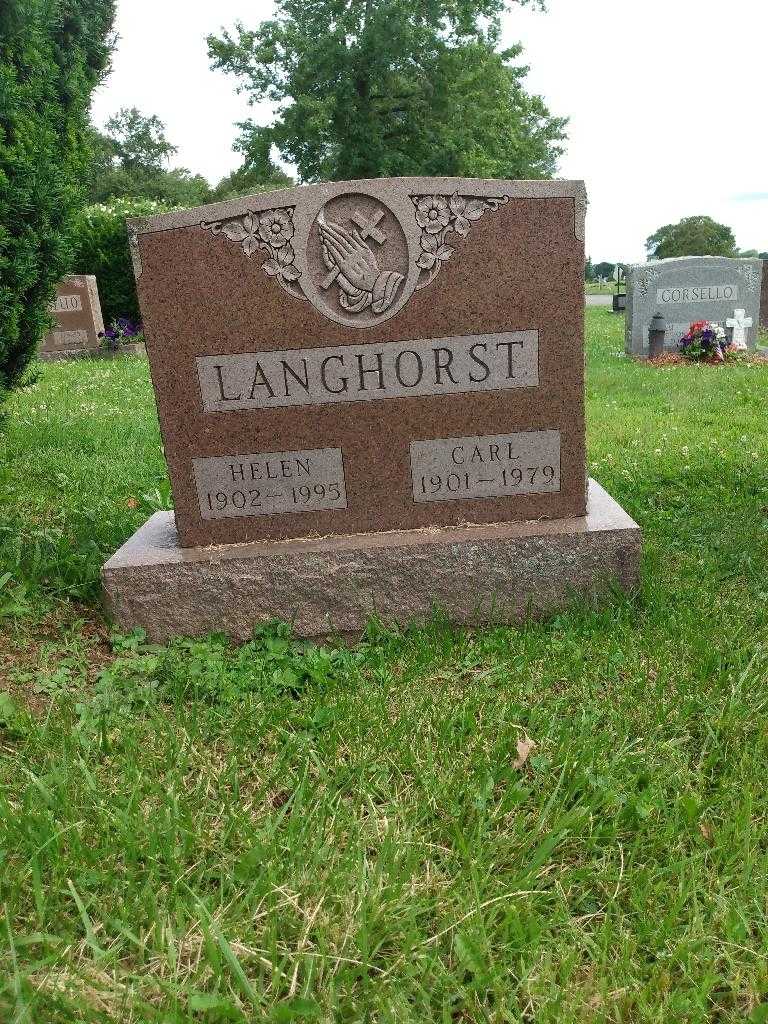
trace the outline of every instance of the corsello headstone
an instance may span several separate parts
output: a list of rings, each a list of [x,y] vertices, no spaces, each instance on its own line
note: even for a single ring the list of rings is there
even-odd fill
[[[99,335],[104,329],[96,278],[91,275],[74,275],[64,278],[57,286],[56,297],[50,311],[55,320],[55,327],[45,335],[39,351],[39,356],[44,359],[75,357],[97,351],[100,346]]]
[[[627,355],[647,357],[650,320],[658,312],[666,319],[665,349],[675,351],[692,322],[702,320],[714,321],[722,326],[741,309],[754,322],[747,333],[747,347],[753,349],[756,345],[764,263],[759,259],[734,259],[707,256],[668,259],[632,266],[627,270],[627,303],[625,344]]]
[[[583,305],[585,191],[581,182],[523,182],[444,178],[406,178],[310,185],[132,221],[128,228],[181,545],[188,546],[583,516],[586,508]]]

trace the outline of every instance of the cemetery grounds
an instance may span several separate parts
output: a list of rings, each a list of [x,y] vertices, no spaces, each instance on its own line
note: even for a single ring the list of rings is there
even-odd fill
[[[646,367],[623,357],[623,320],[602,308],[587,309],[589,471],[645,529],[641,591],[594,608],[581,604],[545,623],[474,631],[452,629],[437,617],[427,628],[392,630],[372,622],[361,644],[301,645],[280,625],[263,627],[241,648],[217,636],[154,648],[135,635],[112,635],[98,612],[98,571],[104,559],[170,497],[145,359],[48,364],[36,383],[12,397],[0,436],[0,1021],[25,1022],[349,1021],[396,1022],[760,1022],[768,1020],[768,446],[765,433],[768,365]]]
[[[614,281],[609,281],[603,284],[598,282],[588,281],[585,284],[585,294],[590,295],[613,295],[616,290]]]

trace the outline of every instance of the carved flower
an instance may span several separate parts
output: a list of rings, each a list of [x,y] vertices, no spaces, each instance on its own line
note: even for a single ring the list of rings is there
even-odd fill
[[[451,216],[447,201],[443,196],[425,196],[420,199],[416,205],[416,212],[415,217],[419,226],[426,231],[434,234],[438,233],[449,224]]]
[[[492,207],[493,199],[489,202],[477,197],[462,197],[455,191],[448,201],[449,208],[454,217],[453,228],[459,235],[466,237],[471,227],[471,222],[480,218],[486,210]]]
[[[293,237],[294,229],[292,221],[289,215],[284,209],[269,210],[260,216],[258,231],[262,240],[275,249],[282,247]]]
[[[250,259],[258,250],[260,243],[257,233],[258,227],[258,219],[249,213],[242,217],[227,221],[202,222],[202,226],[210,228],[215,234],[222,233],[229,239],[240,243],[244,254]]]
[[[750,291],[754,291],[757,284],[757,278],[753,267],[747,264],[741,264],[738,268],[738,273],[744,277],[747,289]]]

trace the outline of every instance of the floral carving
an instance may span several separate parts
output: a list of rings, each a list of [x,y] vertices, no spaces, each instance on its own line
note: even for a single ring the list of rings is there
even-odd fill
[[[449,225],[451,217],[449,205],[444,196],[426,196],[419,199],[416,203],[416,221],[423,230],[431,234],[436,234]]]
[[[660,276],[660,272],[656,270],[647,270],[640,275],[638,283],[638,288],[640,295],[644,298],[647,296],[649,288],[654,281]]]
[[[323,291],[338,287],[338,304],[346,314],[356,314],[370,309],[374,316],[385,314],[403,299],[403,290],[407,284],[404,265],[398,270],[379,266],[379,256],[367,239],[371,238],[380,245],[387,239],[376,225],[381,218],[381,211],[369,222],[356,210],[351,228],[325,218],[321,211],[318,223],[322,258],[328,273],[317,285]],[[262,269],[293,296],[318,304],[309,277],[301,281],[302,272],[296,267],[294,205],[258,211],[249,211],[221,220],[201,221],[199,226],[238,244],[248,260],[261,251],[267,253]],[[455,248],[445,240],[451,232],[466,238],[473,223],[490,210],[494,211],[508,202],[509,197],[461,195],[456,191],[451,195],[431,194],[410,196],[419,233],[419,250],[414,260],[420,272],[414,288],[423,288],[435,279],[444,263],[454,255]]]
[[[740,264],[736,271],[743,277],[748,291],[751,292],[755,291],[757,287],[757,275],[754,267],[750,264]]]
[[[251,259],[260,249],[269,255],[262,268],[268,276],[275,277],[286,290],[299,297],[303,297],[296,284],[301,275],[295,264],[295,252],[291,243],[294,233],[293,215],[294,207],[269,209],[260,213],[247,213],[231,219],[201,223],[201,227],[211,230],[213,234],[222,234],[232,241],[239,243],[245,256]]]
[[[467,236],[473,222],[479,219],[487,210],[494,210],[509,201],[507,196],[486,197],[462,196],[455,192],[451,195],[417,195],[411,197],[415,207],[415,219],[421,230],[420,243],[421,251],[415,262],[422,272],[416,287],[421,288],[430,283],[438,274],[443,263],[452,257],[455,251],[454,247],[446,243],[446,236],[453,231],[463,237]]]

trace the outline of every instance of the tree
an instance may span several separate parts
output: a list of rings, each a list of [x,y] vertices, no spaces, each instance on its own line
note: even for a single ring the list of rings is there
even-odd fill
[[[211,192],[210,200],[215,201],[227,199],[258,192],[288,187],[294,184],[294,180],[272,161],[271,154],[272,144],[271,133],[267,130],[255,128],[247,123],[238,124],[241,134],[234,146],[235,150],[243,154],[244,159],[240,167],[221,180]]]
[[[650,259],[663,259],[684,256],[703,256],[707,255],[733,257],[737,255],[735,240],[732,230],[727,226],[716,222],[708,216],[695,216],[682,219],[678,224],[662,226],[646,240],[646,248]]]
[[[764,252],[760,252],[757,257],[763,260],[768,260],[768,251]]]
[[[93,130],[93,156],[89,201],[103,203],[115,198],[146,198],[177,206],[192,206],[207,202],[210,195],[208,183],[202,175],[193,175],[185,168],[166,169],[165,165],[177,149],[167,140],[165,124],[155,115],[145,115],[135,107],[121,109],[106,122],[104,133]]]
[[[97,177],[93,182],[89,194],[89,202],[94,203],[107,203],[114,199],[125,199],[134,198],[149,199],[164,203],[168,207],[179,207],[200,205],[210,201],[210,189],[207,181],[202,175],[192,175],[186,168],[176,168],[166,171],[148,173],[143,171],[127,171],[119,167],[109,169],[108,173]]]
[[[612,278],[616,268],[616,264],[604,261],[594,265],[594,272],[596,277],[601,278]]]
[[[506,0],[434,0],[417,4],[404,0],[277,0],[275,17],[250,30],[238,22],[233,33],[207,37],[212,66],[235,75],[253,103],[266,99],[279,105],[279,113],[269,127],[251,125],[250,130],[263,139],[265,131],[284,159],[296,165],[302,181],[419,174],[542,178],[554,174],[567,121],[552,117],[540,97],[527,94],[522,83],[529,69],[514,63],[522,51],[518,45],[499,53],[500,19]]]
[[[592,262],[591,257],[588,256],[585,261],[585,281],[591,281],[595,279],[595,274],[594,267]]]
[[[57,282],[68,269],[70,255],[67,241],[71,219],[81,201],[80,183],[88,164],[88,110],[91,92],[107,68],[111,46],[110,34],[114,16],[114,0],[4,0],[0,5],[0,392],[18,385],[50,320],[48,310]]]
[[[165,126],[156,115],[147,116],[140,113],[137,108],[122,108],[106,122],[106,137],[120,166],[126,170],[160,171],[171,155],[177,153],[177,148],[168,141],[165,135]]]

